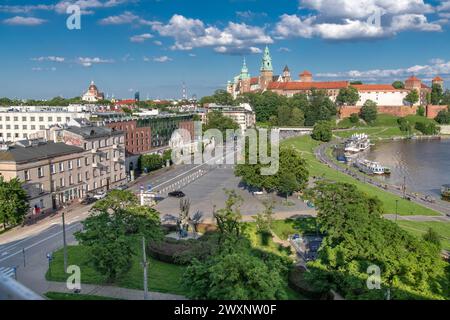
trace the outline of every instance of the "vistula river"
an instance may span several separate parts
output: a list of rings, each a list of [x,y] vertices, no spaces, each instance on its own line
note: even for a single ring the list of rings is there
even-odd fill
[[[442,140],[406,140],[383,142],[376,142],[367,155],[367,159],[379,162],[384,166],[390,167],[392,171],[391,176],[382,177],[387,183],[400,186],[404,184],[405,176],[407,190],[437,197],[440,196],[441,185],[450,184],[450,139],[444,139]]]

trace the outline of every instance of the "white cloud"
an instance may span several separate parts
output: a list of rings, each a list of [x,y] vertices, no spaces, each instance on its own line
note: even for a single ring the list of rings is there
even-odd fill
[[[153,41],[154,44],[158,46],[160,46],[164,43],[160,42],[162,41],[157,40]]]
[[[153,38],[153,35],[152,35],[148,33],[144,33],[146,34],[137,35],[130,37],[130,41],[136,43],[142,43],[149,39]]]
[[[55,12],[62,14],[66,14],[67,7],[71,5],[78,5],[84,14],[90,14],[94,13],[92,9],[112,8],[126,3],[137,2],[134,0],[108,0],[104,1],[96,0],[61,0],[54,6]]]
[[[75,61],[81,65],[85,67],[90,67],[95,64],[101,64],[114,63],[114,60],[110,59],[104,59],[97,57],[92,58],[88,57],[80,57]]]
[[[174,60],[167,56],[159,56],[161,57],[157,57],[153,58],[153,61],[156,62],[163,63],[168,62]]]
[[[57,62],[61,63],[65,61],[65,59],[64,57],[52,56],[45,56],[47,57],[42,56],[42,57],[33,58],[30,60],[40,62],[48,61],[53,62]]]
[[[252,26],[242,23],[237,23],[229,22],[227,26],[223,29],[213,26],[207,26],[201,20],[188,18],[181,15],[174,15],[167,24],[156,23],[151,27],[154,31],[158,32],[161,36],[174,38],[175,42],[171,49],[176,50],[190,50],[201,47],[216,47],[216,51],[225,53],[237,50],[241,48],[247,51],[252,47],[259,44],[268,44],[273,43],[272,38],[265,34],[264,28]]]
[[[105,25],[114,25],[129,24],[139,19],[139,17],[135,15],[128,11],[127,11],[122,14],[114,16],[110,16],[100,20],[98,24]]]
[[[42,24],[46,22],[46,20],[32,17],[28,17],[16,16],[15,17],[3,20],[3,23],[10,25],[19,26],[37,26]]]
[[[415,65],[407,68],[389,69],[377,69],[361,71],[359,70],[353,70],[344,72],[328,73],[320,73],[316,76],[323,78],[336,78],[373,81],[382,80],[403,79],[412,75],[416,75],[428,79],[438,75],[445,77],[450,77],[450,61],[445,61],[445,60],[436,58],[431,60],[429,64],[421,65]]]
[[[408,30],[429,31],[441,31],[442,27],[438,24],[434,23],[429,23],[424,15],[418,14],[404,14],[402,15],[394,16],[391,24],[390,28],[392,32],[396,32]]]
[[[40,4],[38,5],[0,5],[0,12],[10,13],[14,14],[18,14],[29,13],[33,11],[37,11],[39,10],[46,11],[53,10],[55,6],[51,5],[46,5]]]
[[[291,52],[291,49],[286,47],[281,47],[276,51],[281,52]]]
[[[255,47],[232,47],[220,46],[214,48],[214,51],[218,53],[225,54],[235,55],[250,54],[258,54],[262,53],[262,49]]]
[[[363,19],[372,15],[376,12],[381,12],[388,15],[409,14],[419,14],[432,13],[434,10],[431,4],[425,4],[424,0],[300,0],[300,7],[314,10],[318,12],[321,16],[354,19]]]

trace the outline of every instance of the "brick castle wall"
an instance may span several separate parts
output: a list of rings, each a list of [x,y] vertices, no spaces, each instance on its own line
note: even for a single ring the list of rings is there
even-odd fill
[[[404,117],[410,115],[415,115],[417,111],[417,107],[415,106],[412,107],[408,106],[378,106],[378,113],[387,114],[399,117]],[[342,106],[339,111],[339,116],[341,119],[350,117],[354,113],[359,114],[361,107],[355,106]]]
[[[432,119],[433,119],[437,116],[439,112],[443,110],[447,110],[448,106],[444,105],[428,105],[426,109],[426,114],[427,118]]]

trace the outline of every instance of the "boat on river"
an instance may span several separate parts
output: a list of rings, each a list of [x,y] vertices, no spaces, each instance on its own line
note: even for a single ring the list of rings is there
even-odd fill
[[[445,184],[447,185],[443,185],[441,189],[441,195],[444,200],[450,201],[450,184]]]
[[[368,135],[367,135],[363,133],[361,134],[354,134],[346,141],[344,149],[345,153],[349,155],[356,154],[365,151],[369,149],[371,144]]]
[[[380,164],[380,163],[372,161],[365,159],[357,159],[354,164],[354,166],[360,170],[362,172],[369,175],[389,175],[391,172],[390,168],[385,167]]]

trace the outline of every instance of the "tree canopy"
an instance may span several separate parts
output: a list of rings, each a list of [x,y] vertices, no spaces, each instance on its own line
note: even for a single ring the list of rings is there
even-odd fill
[[[360,113],[360,117],[368,123],[373,123],[377,118],[378,113],[377,104],[371,100],[367,100],[362,107]]]
[[[351,86],[350,87],[341,89],[340,88],[339,93],[336,99],[336,103],[340,106],[345,105],[354,105],[358,102],[360,98],[358,90],[355,87]]]
[[[334,288],[348,299],[384,299],[388,289],[390,289],[392,299],[444,299],[449,297],[449,279],[445,269],[448,264],[440,258],[440,251],[437,246],[429,242],[421,240],[411,235],[392,222],[382,217],[381,202],[377,199],[359,191],[353,184],[321,182],[311,191],[312,198],[318,210],[318,222],[322,231],[326,234],[319,252],[318,260],[309,263],[310,273],[306,275],[311,283],[317,288],[326,289]],[[366,283],[369,275],[367,271],[369,266],[378,266],[381,271],[381,290],[369,290]]]
[[[312,137],[313,139],[318,141],[327,142],[331,141],[333,133],[332,132],[332,127],[329,121],[318,121],[315,125],[312,133]]]
[[[27,192],[23,189],[21,180],[17,178],[12,179],[9,181],[5,181],[1,175],[0,177],[0,224],[1,222],[5,228],[8,225],[15,225],[21,223],[29,210],[28,197]]]

